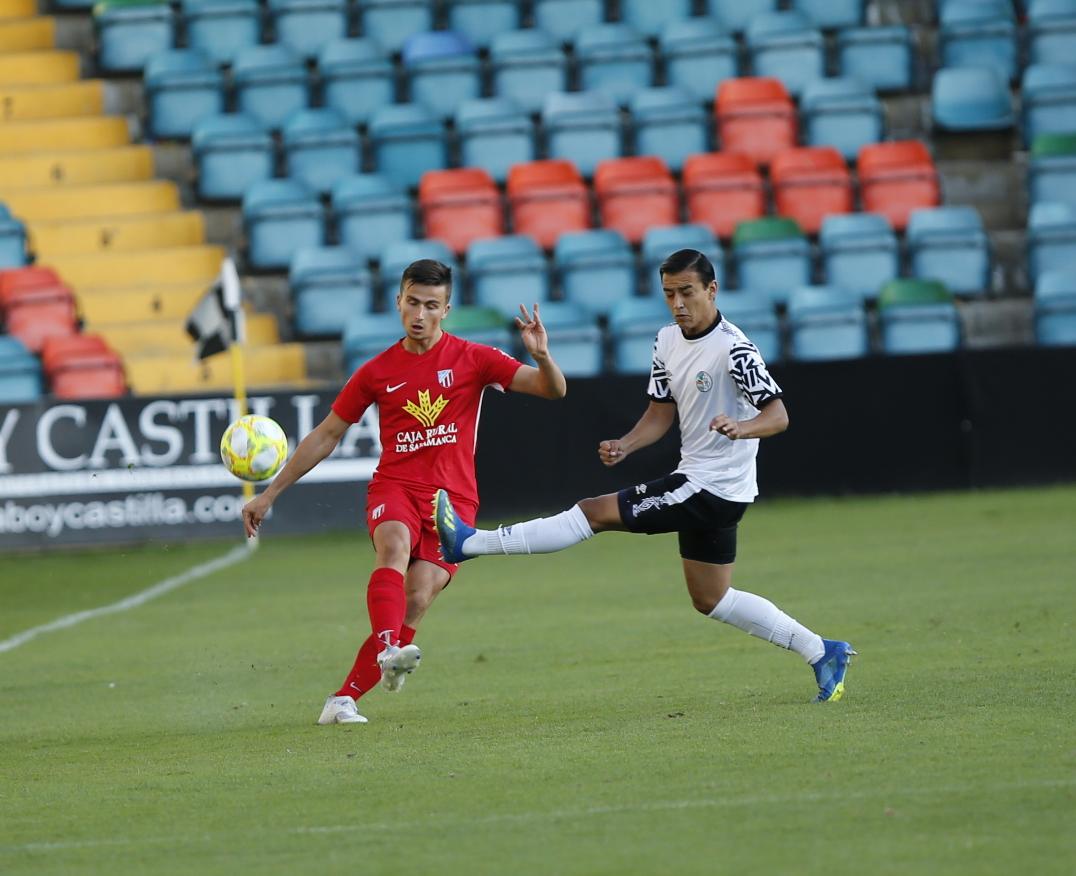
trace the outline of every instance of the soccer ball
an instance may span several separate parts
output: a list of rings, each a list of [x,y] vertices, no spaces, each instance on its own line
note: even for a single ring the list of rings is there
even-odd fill
[[[247,415],[238,419],[225,430],[220,447],[222,462],[231,473],[242,480],[255,482],[265,480],[273,476],[283,465],[288,452],[286,435],[280,425],[270,418],[257,415]]]

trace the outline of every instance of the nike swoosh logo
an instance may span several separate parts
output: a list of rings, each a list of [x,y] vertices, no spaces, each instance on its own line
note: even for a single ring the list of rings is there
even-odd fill
[[[394,386],[391,385],[387,385],[387,392],[391,393],[402,387],[406,385],[406,381],[401,383]]]

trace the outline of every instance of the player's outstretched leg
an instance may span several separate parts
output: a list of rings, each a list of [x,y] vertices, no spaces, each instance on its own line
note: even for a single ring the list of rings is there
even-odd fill
[[[446,562],[458,564],[471,557],[462,551],[464,541],[476,532],[475,528],[467,524],[456,512],[445,489],[438,489],[433,497],[433,518],[439,539],[442,556]]]
[[[327,698],[321,714],[317,722],[319,725],[340,724],[367,723],[367,718],[358,712],[355,700],[349,696],[334,696]]]
[[[411,674],[418,666],[421,659],[421,652],[417,645],[411,644],[401,646],[387,645],[378,656],[378,664],[381,671],[381,683],[383,688],[390,692],[397,692],[402,688],[407,675]]]
[[[825,651],[821,659],[812,664],[819,690],[814,702],[836,702],[843,696],[845,675],[852,656],[858,654],[848,642],[823,639]]]

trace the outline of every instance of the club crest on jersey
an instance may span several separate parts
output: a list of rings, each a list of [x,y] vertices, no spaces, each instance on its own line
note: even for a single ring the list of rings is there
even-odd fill
[[[438,383],[443,387],[448,388],[452,386],[453,382],[453,369],[444,369],[437,372]]]
[[[435,400],[431,402],[429,390],[418,392],[418,404],[409,399],[402,409],[413,416],[423,425],[427,427],[434,426],[445,408],[450,402],[441,395]]]
[[[712,389],[713,383],[711,375],[705,371],[699,371],[695,378],[695,384],[698,391],[702,393],[708,392]]]

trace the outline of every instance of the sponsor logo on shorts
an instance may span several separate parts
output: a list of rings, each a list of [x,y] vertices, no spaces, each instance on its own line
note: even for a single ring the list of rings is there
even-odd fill
[[[713,383],[711,375],[704,370],[697,373],[695,379],[695,384],[698,391],[702,393],[708,392],[712,389]]]
[[[632,506],[632,515],[636,517],[654,508],[659,508],[664,505],[669,505],[673,504],[673,500],[669,494],[665,494],[661,496],[649,497],[641,502]]]
[[[635,487],[635,490],[638,495],[642,495],[646,493],[647,489],[647,484],[643,483]]]
[[[375,520],[379,519],[383,515],[385,508],[385,504],[383,503],[375,507],[371,513],[371,518]]]

